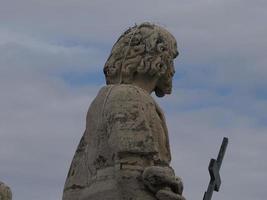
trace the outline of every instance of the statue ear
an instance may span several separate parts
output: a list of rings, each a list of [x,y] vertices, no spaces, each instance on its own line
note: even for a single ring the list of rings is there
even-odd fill
[[[161,53],[167,50],[166,44],[165,46],[164,43],[158,43],[157,46],[157,52]]]

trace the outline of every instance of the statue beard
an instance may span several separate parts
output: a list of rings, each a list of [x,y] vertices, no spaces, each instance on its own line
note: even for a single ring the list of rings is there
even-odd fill
[[[156,86],[154,90],[157,97],[164,97],[166,93],[167,94],[171,94],[172,90],[172,81],[169,80],[169,81],[164,82],[163,87]]]
[[[165,95],[165,94],[160,88],[156,87],[155,90],[154,90],[157,97],[164,97]]]

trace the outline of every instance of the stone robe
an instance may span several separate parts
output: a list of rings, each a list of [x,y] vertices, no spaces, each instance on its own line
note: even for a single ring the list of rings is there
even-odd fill
[[[155,200],[154,195],[147,190],[142,181],[142,173],[146,167],[158,165],[161,166],[169,166],[171,158],[166,124],[163,113],[152,97],[145,90],[133,85],[119,84],[121,85],[107,85],[102,88],[92,103],[88,111],[86,121],[86,129],[82,137],[75,154],[68,174],[64,189],[63,200]]]

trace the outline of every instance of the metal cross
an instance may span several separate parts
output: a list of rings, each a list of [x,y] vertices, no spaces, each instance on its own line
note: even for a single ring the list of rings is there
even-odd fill
[[[223,140],[217,159],[218,160],[212,159],[210,160],[209,167],[210,180],[208,188],[204,195],[203,200],[211,200],[212,196],[214,190],[218,192],[220,188],[221,182],[221,180],[219,172],[223,159],[228,143],[228,138],[224,137]]]

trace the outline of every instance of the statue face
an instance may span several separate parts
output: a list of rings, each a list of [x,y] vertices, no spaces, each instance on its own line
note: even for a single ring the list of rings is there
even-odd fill
[[[167,66],[167,69],[165,73],[162,77],[160,77],[157,83],[155,90],[155,92],[158,97],[162,97],[166,94],[171,94],[172,90],[172,83],[173,77],[175,73],[174,65],[173,62],[173,58],[170,62],[169,66]]]
[[[158,80],[155,88],[155,92],[158,97],[162,97],[166,94],[171,94],[172,90],[172,83],[173,77],[175,73],[174,62],[173,62],[175,58],[176,58],[178,54],[176,41],[174,41],[173,44],[173,50],[170,52],[173,52],[172,55],[171,55],[165,59],[165,63],[167,67],[166,71]]]

